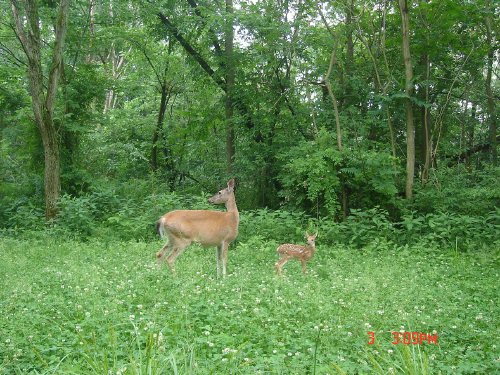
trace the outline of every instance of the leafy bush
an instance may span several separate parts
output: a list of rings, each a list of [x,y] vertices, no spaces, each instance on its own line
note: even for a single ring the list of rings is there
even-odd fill
[[[34,200],[23,197],[11,201],[3,207],[2,213],[5,219],[5,224],[3,225],[7,228],[14,228],[12,229],[24,228],[32,230],[38,230],[43,228],[45,224],[45,218],[44,211]]]
[[[314,141],[305,141],[292,148],[282,157],[285,162],[284,171],[279,177],[284,187],[282,194],[286,201],[293,207],[334,217],[338,214],[340,209],[339,198],[343,190],[348,193],[350,207],[360,209],[373,206],[392,207],[394,197],[397,191],[394,181],[395,170],[392,157],[386,153],[377,151],[347,149],[340,151],[332,146],[335,142],[333,135],[322,128]]]
[[[415,196],[410,208],[422,214],[441,212],[447,212],[462,215],[481,216],[499,206],[500,198],[500,189],[498,189],[498,182],[500,179],[500,167],[487,167],[481,170],[467,171],[464,166],[455,168],[442,168],[432,173],[430,182],[424,187],[415,184]]]
[[[295,242],[302,243],[304,240],[304,233],[307,229],[313,232],[314,228],[308,228],[307,223],[307,217],[302,214],[294,212],[280,210],[272,211],[264,209],[248,211],[240,213],[239,238],[248,238],[256,235],[267,240],[274,240],[280,242]]]

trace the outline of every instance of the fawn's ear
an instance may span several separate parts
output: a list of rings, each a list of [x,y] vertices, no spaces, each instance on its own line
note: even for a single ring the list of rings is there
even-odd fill
[[[315,238],[313,239],[316,239],[318,235],[318,232],[316,232],[313,237]]]
[[[227,184],[228,189],[230,190],[234,190],[235,182],[234,178],[233,178],[229,180]]]

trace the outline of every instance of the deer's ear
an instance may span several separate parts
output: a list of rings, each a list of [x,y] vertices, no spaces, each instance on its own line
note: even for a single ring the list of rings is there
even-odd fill
[[[233,178],[229,180],[227,184],[228,188],[230,189],[234,189],[235,182],[234,178]]]

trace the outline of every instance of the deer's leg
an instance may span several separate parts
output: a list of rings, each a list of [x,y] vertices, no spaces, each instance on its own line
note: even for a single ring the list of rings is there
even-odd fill
[[[183,253],[185,249],[189,246],[191,242],[189,241],[176,241],[172,246],[172,250],[170,254],[168,256],[166,260],[169,267],[172,271],[173,272],[175,272],[174,264],[177,257]]]
[[[226,275],[226,268],[228,252],[228,248],[229,244],[228,243],[224,241],[221,245],[222,251],[222,274],[224,278]]]
[[[275,265],[275,268],[278,275],[281,276],[282,274],[282,268],[290,259],[290,257],[284,256],[278,260]]]
[[[220,277],[222,264],[222,254],[223,248],[222,250],[222,245],[218,245],[217,248],[216,256],[217,264],[217,277]]]
[[[163,260],[165,256],[165,255],[169,249],[171,243],[170,239],[163,247],[161,250],[156,253],[157,263],[160,264]]]
[[[302,266],[302,270],[305,275],[307,272],[306,265],[306,261],[305,259],[301,259]]]

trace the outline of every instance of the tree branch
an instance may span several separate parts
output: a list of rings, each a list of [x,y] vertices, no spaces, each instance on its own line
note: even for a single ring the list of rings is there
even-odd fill
[[[162,12],[158,12],[158,16],[167,29],[172,35],[182,46],[186,51],[200,66],[225,93],[226,89],[226,85],[225,82],[222,78],[218,77],[216,73],[201,55],[198,51],[196,51],[186,39],[182,36],[178,30]]]
[[[59,78],[62,64],[62,52],[64,44],[64,40],[67,28],[66,26],[69,6],[69,0],[61,0],[55,28],[55,39],[51,65],[47,88],[46,105],[48,109],[53,108],[53,106],[57,89],[57,82]]]

